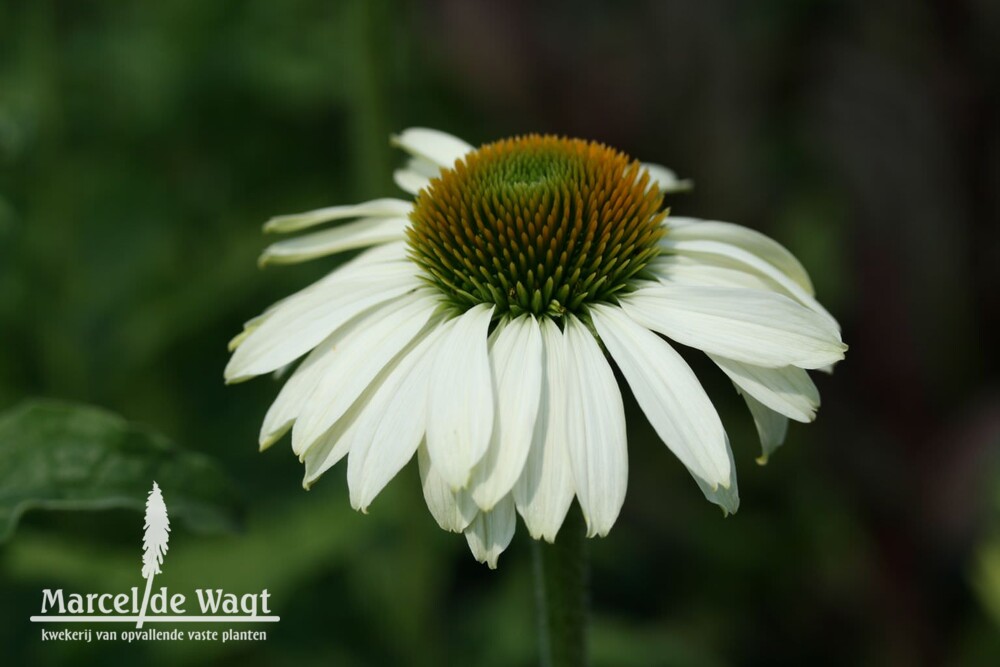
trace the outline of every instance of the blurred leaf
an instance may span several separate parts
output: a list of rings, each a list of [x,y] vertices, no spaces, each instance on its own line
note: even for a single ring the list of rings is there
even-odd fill
[[[234,485],[221,468],[207,457],[178,448],[161,435],[132,424],[109,412],[93,407],[46,400],[32,400],[0,415],[0,542],[9,538],[22,514],[29,509],[90,510],[127,507],[141,512],[151,483],[155,479],[168,495],[172,517],[198,532],[234,531],[239,525],[238,503]]]
[[[974,584],[982,602],[992,617],[995,623],[1000,627],[1000,540],[994,540],[981,547],[978,554],[978,567],[974,577]]]

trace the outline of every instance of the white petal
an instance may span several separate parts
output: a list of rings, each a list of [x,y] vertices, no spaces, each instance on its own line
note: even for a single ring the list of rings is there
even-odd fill
[[[734,514],[739,508],[740,503],[735,463],[729,441],[727,436],[725,446],[731,471],[731,484],[727,487],[720,485],[714,487],[696,475],[691,475],[707,499],[722,508],[724,515]]]
[[[258,327],[252,331],[234,352],[225,371],[226,381],[232,383],[272,371],[293,361],[313,348],[338,328],[366,309],[400,296],[421,286],[414,266],[410,261],[368,265],[320,282],[286,300]]]
[[[244,323],[242,331],[229,341],[228,347],[228,351],[232,352],[240,346],[252,332],[260,326],[265,320],[269,318],[276,308],[287,300],[288,296],[276,302],[270,306],[262,313],[248,320]]]
[[[313,349],[288,380],[266,414],[261,430],[259,440],[262,451],[278,440],[291,426],[319,378],[323,377],[337,356],[328,353],[343,345],[345,337],[368,313],[366,311],[339,328]],[[245,336],[255,329],[274,312],[275,308],[288,299],[278,302],[261,315],[246,324]]]
[[[259,323],[248,324],[245,325],[243,330],[229,341],[227,348],[229,352],[233,352],[249,337],[250,333],[259,326]]]
[[[788,426],[788,418],[765,406],[751,396],[741,391],[744,399],[752,415],[762,447],[762,455],[757,458],[757,463],[764,466],[773,452],[784,443]]]
[[[314,289],[324,280],[330,279],[333,275],[338,274],[354,262],[350,262],[335,269],[320,281],[318,281],[297,292],[278,300],[265,309],[262,313],[246,321],[243,326],[243,331],[232,339],[230,341],[228,345],[228,351],[233,352],[247,339],[252,332],[258,328],[284,303],[300,294],[303,294]]]
[[[726,450],[727,437],[717,412],[694,373],[677,352],[664,340],[631,320],[618,308],[606,305],[594,305],[590,310],[593,322],[602,340],[632,389],[638,403],[661,439],[692,473],[706,482],[713,489],[730,486],[731,470]]]
[[[364,512],[377,495],[413,456],[424,436],[428,385],[433,346],[441,330],[431,330],[399,363],[374,393],[360,418],[349,457],[347,475],[352,506]]]
[[[567,356],[567,424],[568,452],[574,479],[574,485],[588,528],[588,537],[605,536],[616,520],[624,500],[627,485],[628,463],[626,430],[623,403],[614,375],[596,341],[584,324],[572,315],[566,315],[565,348]]]
[[[667,193],[688,191],[692,189],[693,183],[689,179],[679,180],[674,171],[661,165],[650,163],[642,163],[642,167],[648,171],[652,180],[656,182],[661,193]]]
[[[801,368],[815,368],[842,360],[846,348],[839,335],[827,318],[796,303],[781,294],[717,287],[698,287],[682,285],[661,285],[641,289],[621,299],[622,308],[635,321],[683,344],[749,364],[770,367],[797,366]]]
[[[387,379],[406,357],[405,353],[413,349],[417,344],[412,342],[405,351],[389,362],[379,375],[369,383],[362,393],[339,419],[326,431],[317,438],[306,444],[304,450],[297,452],[301,461],[305,464],[305,475],[303,486],[307,489],[324,473],[352,450],[357,443],[359,435],[364,435],[362,417],[365,413],[370,411],[375,395]],[[293,435],[293,452],[295,447]]]
[[[293,294],[279,300],[272,304],[261,314],[245,322],[243,331],[229,341],[228,350],[232,353],[247,339],[252,332],[258,328],[277,311],[280,306],[293,299],[324,287],[328,283],[350,278],[366,267],[370,267],[380,264],[390,264],[407,261],[406,252],[406,243],[401,241],[388,243],[365,250],[356,257],[331,271],[323,278]]]
[[[277,216],[270,219],[264,226],[264,232],[291,232],[314,226],[328,221],[366,217],[385,217],[406,218],[412,209],[412,202],[404,200],[391,198],[382,198],[358,204],[327,207],[302,213]]]
[[[428,403],[427,439],[428,449],[435,467],[453,489],[464,488],[468,482],[472,468],[481,460],[489,444],[494,418],[491,372],[487,348],[487,334],[494,307],[480,304],[448,322],[440,340],[434,364]]]
[[[273,380],[279,381],[285,378],[295,365],[294,361],[287,364],[273,371],[271,375]]]
[[[393,180],[399,188],[408,193],[415,195],[425,188],[430,184],[430,179],[416,172],[406,169],[396,169],[393,174]]]
[[[824,316],[839,329],[839,325],[833,317],[815,298],[810,292],[771,263],[744,249],[730,244],[706,240],[688,240],[678,239],[671,233],[661,241],[661,245],[671,252],[696,257],[707,257],[744,270],[755,272],[773,281],[790,296],[805,306]]]
[[[473,470],[468,489],[481,510],[488,511],[502,498],[508,494],[520,475],[529,452],[538,412],[542,378],[542,343],[538,321],[531,315],[523,315],[512,320],[497,332],[489,353],[494,383],[494,421],[489,447],[482,459]]]
[[[368,218],[361,220],[278,242],[267,247],[259,259],[259,265],[297,263],[344,251],[403,239],[409,222],[406,218]]]
[[[513,498],[532,538],[553,541],[566,516],[574,496],[573,478],[568,456],[566,395],[567,391],[565,342],[558,326],[550,318],[542,318],[540,326],[543,345],[544,372],[538,413],[530,450],[522,474],[513,489]]]
[[[437,178],[440,174],[443,168],[436,163],[419,157],[412,157],[407,160],[405,168],[406,169],[428,179]]]
[[[399,241],[372,247],[362,252],[354,258],[333,271],[327,277],[340,273],[345,275],[349,275],[369,265],[384,264],[392,264],[402,261],[408,261],[409,247],[406,241]]]
[[[431,462],[426,443],[422,443],[418,448],[418,462],[424,498],[430,512],[441,528],[451,532],[461,532],[475,519],[478,509],[466,490],[453,491]]]
[[[392,143],[413,155],[429,161],[439,166],[448,168],[452,167],[456,160],[476,149],[462,140],[449,134],[436,130],[424,128],[409,128],[392,138]]]
[[[784,293],[784,291],[777,283],[758,274],[739,269],[706,262],[702,260],[680,255],[661,255],[648,264],[649,269],[653,272],[661,283],[739,288]]]
[[[490,569],[496,569],[499,556],[507,548],[515,532],[516,518],[513,499],[507,496],[488,512],[479,512],[470,525],[466,528],[464,532],[471,551],[478,562],[488,564]]]
[[[273,303],[259,315],[245,322],[243,331],[230,342],[229,351],[235,350],[250,333],[268,319],[284,304],[300,296],[319,289],[330,283],[353,278],[378,269],[373,267],[381,265],[399,266],[401,262],[409,261],[407,257],[408,247],[405,241],[398,241],[375,246],[363,251],[356,257],[342,264],[331,271],[324,277],[300,290]]]
[[[357,420],[364,406],[363,402],[358,401],[335,424],[318,438],[311,442],[309,447],[298,456],[304,464],[305,471],[303,482],[303,488],[308,489],[316,482],[318,478],[342,459],[350,450],[356,431]]]
[[[805,370],[791,366],[780,368],[764,368],[743,363],[710,354],[711,358],[729,377],[736,386],[768,407],[796,421],[809,422],[815,418],[815,412],[819,405],[820,396],[817,389]]]
[[[302,405],[292,431],[292,447],[294,452],[301,453],[339,419],[386,366],[417,337],[439,306],[437,295],[422,289],[375,310],[358,321],[346,332],[336,346],[332,363],[327,367]]]
[[[410,157],[405,167],[394,172],[394,179],[397,185],[406,192],[415,195],[428,186],[431,179],[439,176],[442,168],[437,164],[419,157]]]
[[[297,417],[302,406],[313,390],[319,378],[323,376],[335,357],[331,350],[341,341],[338,334],[334,333],[313,350],[300,365],[284,385],[267,412],[260,431],[259,442],[262,451],[268,448],[284,435]],[[338,332],[348,328],[343,326]]]
[[[741,248],[771,264],[793,280],[810,295],[815,294],[811,280],[806,270],[794,255],[778,242],[759,232],[740,225],[724,222],[672,217],[666,222],[670,230],[667,237],[678,241],[691,240],[717,241]]]

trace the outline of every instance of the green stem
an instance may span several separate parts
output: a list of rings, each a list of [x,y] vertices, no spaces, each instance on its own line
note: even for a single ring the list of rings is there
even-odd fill
[[[539,540],[533,541],[535,583],[540,623],[541,664],[545,667],[581,667],[587,664],[586,636],[588,567],[585,546],[585,525],[579,508],[573,504],[554,543],[549,544]]]
[[[356,47],[354,100],[354,140],[359,190],[364,198],[381,194],[390,183],[392,152],[389,145],[390,134],[388,65],[385,45],[392,40],[386,27],[391,16],[390,4],[382,0],[355,0],[350,4],[352,33],[349,37],[355,41]]]

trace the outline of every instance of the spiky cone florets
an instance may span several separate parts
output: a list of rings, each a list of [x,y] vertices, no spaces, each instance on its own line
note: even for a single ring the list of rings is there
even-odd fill
[[[426,279],[440,289],[460,311],[481,303],[496,304],[495,315],[530,313],[558,318],[568,312],[579,313],[584,304],[605,301],[622,292],[658,252],[658,243],[664,232],[663,195],[640,164],[622,153],[595,142],[538,135],[528,135],[488,144],[458,160],[451,169],[444,169],[415,199],[408,236],[412,259],[423,269]]]

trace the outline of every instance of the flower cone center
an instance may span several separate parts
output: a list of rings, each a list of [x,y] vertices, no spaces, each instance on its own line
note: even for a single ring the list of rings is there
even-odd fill
[[[411,257],[422,268],[426,279],[439,288],[460,311],[481,303],[495,303],[497,315],[530,313],[558,318],[567,312],[579,312],[586,303],[608,301],[629,286],[656,253],[663,229],[662,194],[641,165],[624,154],[594,142],[550,136],[531,135],[490,143],[458,160],[451,169],[443,169],[416,198],[408,234]]]

